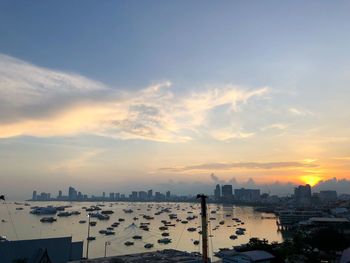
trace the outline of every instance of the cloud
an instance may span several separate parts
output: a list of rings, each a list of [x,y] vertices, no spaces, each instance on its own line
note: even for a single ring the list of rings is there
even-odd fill
[[[295,107],[292,107],[288,109],[289,112],[294,115],[300,116],[304,116],[313,115],[313,113],[307,110],[294,108]]]
[[[28,135],[40,137],[85,134],[91,134],[120,139],[138,139],[168,142],[182,142],[191,140],[196,136],[204,134],[218,140],[226,140],[246,138],[252,136],[253,132],[247,132],[241,127],[225,127],[221,129],[214,129],[215,125],[208,123],[208,116],[210,112],[225,105],[231,115],[240,110],[240,105],[247,103],[253,98],[261,98],[270,91],[267,87],[249,89],[229,84],[227,85],[211,86],[201,90],[181,94],[177,93],[170,81],[160,82],[137,91],[117,90],[98,82],[76,74],[57,71],[36,66],[21,60],[0,54],[0,138],[6,138],[15,136]],[[226,110],[216,114],[227,114]]]
[[[238,162],[236,163],[208,163],[196,165],[189,166],[175,167],[168,167],[160,168],[159,170],[165,171],[178,172],[182,172],[194,170],[232,170],[236,168],[251,169],[261,169],[266,170],[275,169],[298,168],[311,168],[318,167],[318,164],[307,162],[309,163],[299,162]]]
[[[346,179],[338,179],[334,177],[335,178],[333,178],[326,180],[322,180],[316,184],[313,188],[313,191],[330,190],[335,190],[339,193],[337,194],[348,193],[349,193],[350,185],[350,180]]]

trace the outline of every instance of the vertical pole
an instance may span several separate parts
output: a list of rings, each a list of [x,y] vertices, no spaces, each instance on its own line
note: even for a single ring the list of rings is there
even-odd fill
[[[91,219],[90,214],[88,214],[88,219],[89,217],[88,222],[88,227],[87,242],[86,257],[87,260],[88,258],[89,247],[90,237],[90,217]]]
[[[207,213],[206,200],[207,196],[203,194],[199,194],[198,196],[197,194],[197,198],[201,199],[201,213],[202,233],[202,255],[203,261],[204,263],[208,263],[208,232]]]
[[[106,254],[107,250],[106,252],[107,246],[108,241],[105,242],[104,253],[104,257],[106,257]]]

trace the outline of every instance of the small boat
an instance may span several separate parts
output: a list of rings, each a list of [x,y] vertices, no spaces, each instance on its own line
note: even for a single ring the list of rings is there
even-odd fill
[[[232,241],[233,240],[237,239],[237,235],[232,235],[229,237]]]
[[[187,224],[189,222],[186,220],[181,221],[182,224]]]
[[[148,243],[144,245],[144,248],[148,249],[153,248],[154,245],[150,243]]]
[[[114,231],[108,230],[105,232],[105,235],[113,235],[116,233]]]
[[[105,230],[99,230],[99,233],[102,234],[106,234],[107,231]]]
[[[159,230],[164,231],[164,230],[168,230],[168,227],[166,226],[163,226],[159,227]]]
[[[222,225],[226,222],[223,220],[218,223],[221,225]]]
[[[86,220],[80,220],[79,223],[82,224],[86,223]]]
[[[123,218],[119,218],[118,221],[121,222],[125,221],[125,219]]]
[[[97,222],[96,221],[92,221],[91,223],[90,221],[90,226],[96,226]]]
[[[136,235],[132,237],[134,240],[141,240],[142,238],[142,236],[138,235]]]
[[[161,244],[168,244],[172,242],[173,241],[169,238],[161,238],[163,239],[159,239],[157,242]]]
[[[52,217],[44,217],[39,220],[43,223],[52,223],[56,221],[57,221],[57,219]]]
[[[115,213],[111,210],[104,210],[100,212],[102,213],[101,214],[105,215],[109,215]]]
[[[0,236],[0,242],[5,241],[7,241],[7,237],[5,236]]]
[[[62,217],[67,217],[73,215],[69,212],[61,212],[57,214],[57,216]]]
[[[124,243],[124,245],[129,246],[134,245],[134,242],[128,241]]]
[[[237,229],[235,233],[237,234],[235,235],[244,235],[245,234],[244,230],[238,229]]]
[[[195,245],[199,245],[200,242],[198,240],[194,240],[196,241],[193,241],[194,246]]]
[[[91,236],[86,239],[89,241],[96,240],[96,237],[95,236]]]
[[[187,231],[192,232],[196,231],[197,229],[193,227],[191,227],[187,229]]]
[[[119,226],[119,222],[116,222],[112,224],[111,227],[118,227]]]
[[[163,232],[161,235],[164,237],[166,237],[170,235],[168,232]]]
[[[17,208],[15,209],[17,210],[23,210],[23,207],[19,207]]]

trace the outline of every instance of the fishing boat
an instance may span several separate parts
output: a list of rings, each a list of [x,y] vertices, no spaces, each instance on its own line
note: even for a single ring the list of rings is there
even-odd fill
[[[124,243],[127,247],[128,246],[134,245],[134,242],[128,241]]]
[[[52,217],[44,217],[39,220],[43,223],[52,223],[56,221],[57,221],[57,219]]]
[[[150,243],[148,243],[144,245],[144,248],[149,249],[154,247],[154,245]]]
[[[161,244],[168,244],[172,242],[173,241],[169,238],[161,238],[163,239],[159,239],[157,242]]]

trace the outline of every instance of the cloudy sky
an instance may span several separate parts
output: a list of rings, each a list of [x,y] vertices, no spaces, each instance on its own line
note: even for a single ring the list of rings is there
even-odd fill
[[[314,185],[320,180],[334,188],[348,184],[350,163],[350,3],[346,1],[255,1],[98,1],[5,1],[0,2],[0,190],[14,197],[28,197],[33,189],[54,192],[72,185],[86,192],[141,190],[147,188],[173,191],[186,194],[197,191],[209,191],[215,183],[230,182],[237,186],[254,186],[277,192],[291,192],[293,184],[308,183]]]

